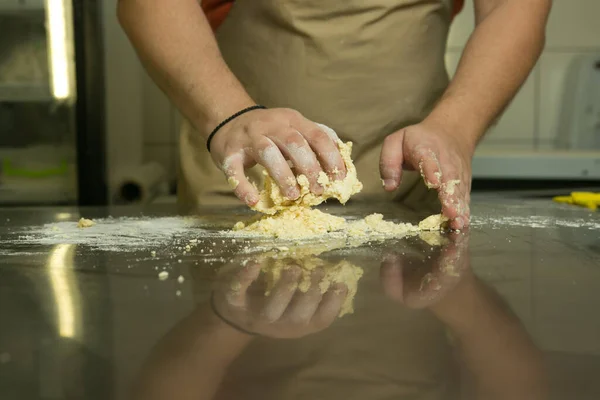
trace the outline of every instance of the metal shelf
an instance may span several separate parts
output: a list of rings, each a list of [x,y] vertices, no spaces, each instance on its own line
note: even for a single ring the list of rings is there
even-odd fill
[[[54,101],[49,87],[39,84],[0,84],[0,102],[49,102]]]
[[[473,178],[500,179],[567,179],[590,180],[600,180],[600,151],[581,151],[577,150],[563,151],[518,151],[510,152],[485,150],[476,152],[473,162]]]

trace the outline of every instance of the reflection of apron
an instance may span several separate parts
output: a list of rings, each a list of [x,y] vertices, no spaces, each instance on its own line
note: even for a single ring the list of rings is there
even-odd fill
[[[359,177],[365,186],[362,196],[394,197],[417,202],[435,198],[435,192],[429,194],[416,173],[405,173],[399,193],[387,196],[382,188],[379,173],[379,156],[383,139],[400,128],[421,121],[428,113],[449,82],[444,63],[445,46],[451,17],[449,0],[236,0],[227,18],[218,30],[217,39],[226,62],[256,102],[271,107],[288,107],[296,109],[313,121],[323,123],[335,129],[341,138],[355,142],[353,157],[356,161]],[[204,140],[199,140],[187,121],[182,128],[180,147],[181,161],[180,166],[179,199],[184,211],[191,211],[196,204],[224,203],[227,197],[234,199],[221,171],[216,168],[205,148]]]

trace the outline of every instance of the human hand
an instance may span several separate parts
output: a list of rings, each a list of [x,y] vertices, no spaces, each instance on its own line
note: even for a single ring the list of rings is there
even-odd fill
[[[241,265],[235,262],[224,267],[217,281],[213,295],[213,305],[215,313],[226,322],[241,331],[274,338],[298,338],[321,331],[333,323],[339,314],[347,294],[347,287],[342,284],[333,284],[325,293],[321,293],[319,284],[324,276],[323,270],[319,268],[313,270],[309,289],[304,293],[297,288],[301,278],[301,269],[291,261],[288,268],[282,270],[280,279],[271,290],[269,295],[265,297],[265,285],[260,278],[261,263],[251,261]]]
[[[311,193],[320,194],[324,191],[317,181],[320,172],[324,171],[333,179],[341,179],[345,177],[346,169],[339,150],[335,132],[322,125],[317,124],[307,119],[295,110],[279,108],[263,110],[259,109],[248,112],[236,118],[221,128],[212,141],[211,154],[213,160],[233,184],[235,195],[251,207],[258,202],[258,191],[247,178],[244,170],[259,164],[266,168],[286,197],[295,200],[301,195],[294,175],[304,175],[309,179]],[[293,166],[288,165],[288,159]]]
[[[423,123],[407,127],[390,135],[385,139],[380,160],[380,171],[386,191],[392,191],[398,188],[401,181],[403,169],[420,171],[421,175],[428,187],[436,189],[442,206],[442,213],[450,219],[450,228],[455,229],[463,229],[469,225],[470,215],[469,209],[471,185],[471,165],[474,148],[468,141],[449,132],[440,124],[425,120]]]
[[[397,252],[386,254],[381,264],[380,277],[384,292],[389,298],[398,302],[409,308],[417,309],[434,307],[446,297],[470,271],[470,263],[468,253],[468,234],[451,232],[448,236],[442,236],[448,242],[438,247],[433,247],[425,241],[417,243],[414,247],[407,249],[401,254]],[[427,234],[442,235],[438,232],[432,232]]]

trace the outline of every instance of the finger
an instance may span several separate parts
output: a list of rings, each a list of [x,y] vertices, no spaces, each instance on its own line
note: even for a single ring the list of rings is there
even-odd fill
[[[237,307],[244,307],[246,303],[248,289],[256,280],[260,274],[261,266],[255,262],[249,262],[236,273],[233,278],[225,282],[226,287],[225,292],[225,300],[231,305]]]
[[[272,290],[261,312],[261,318],[268,323],[272,323],[280,319],[286,310],[295,293],[301,273],[300,267],[293,266],[281,272],[282,273],[280,279]]]
[[[380,157],[380,174],[386,191],[392,191],[398,188],[402,175],[402,166],[404,161],[403,152],[403,148],[404,132],[403,131],[387,136],[384,141]]]
[[[237,197],[249,206],[253,206],[258,202],[259,198],[258,192],[248,179],[245,173],[244,164],[244,153],[237,153],[227,157],[224,161],[221,168],[227,178],[229,185]]]
[[[441,168],[444,168],[442,182],[438,190],[439,198],[442,205],[442,213],[451,220],[449,225],[453,229],[461,229],[465,226],[465,222],[464,218],[467,213],[468,204],[466,199],[467,185],[463,180],[458,179],[459,175],[453,165],[445,165]]]
[[[336,135],[334,131],[328,128],[332,133],[328,133],[320,126],[306,119],[304,119],[293,124],[299,130],[307,141],[314,152],[316,154],[322,168],[329,176],[332,180],[342,180],[346,175],[346,168],[339,149],[338,142],[332,139],[332,135]]]
[[[290,167],[277,145],[268,138],[261,135],[255,135],[253,138],[253,145],[255,160],[266,168],[270,175],[281,189],[283,194],[288,198],[294,200],[300,196],[300,192],[294,175]]]
[[[308,324],[318,308],[323,296],[321,292],[320,284],[324,276],[323,270],[320,269],[313,271],[310,277],[310,286],[306,292],[304,293],[298,290],[294,296],[286,312],[286,317],[288,317],[290,321],[296,324]]]
[[[335,131],[329,127],[323,124],[317,123],[315,124],[328,135],[335,144],[336,142],[336,144],[341,140]]]
[[[320,304],[311,321],[314,326],[319,329],[323,329],[327,327],[336,319],[340,312],[348,294],[348,290],[347,286],[341,283],[334,283],[324,295]]]
[[[306,140],[299,131],[294,128],[291,128],[285,132],[275,131],[270,133],[269,137],[292,162],[297,173],[304,175],[308,178],[310,190],[315,194],[319,194],[323,193],[323,188],[317,181],[320,173],[323,172],[316,155]]]
[[[398,256],[394,254],[390,254],[385,256],[381,264],[380,275],[381,283],[385,294],[390,298],[399,302],[403,302],[404,292],[403,287],[404,283],[403,278],[403,270],[402,265]]]
[[[438,189],[440,186],[442,181],[443,173],[438,156],[432,149],[420,146],[415,148],[413,152],[406,157],[409,164],[414,168],[419,171],[427,187]]]
[[[464,211],[460,217],[462,218],[463,222],[463,229],[469,228],[470,222],[470,215],[471,217],[470,211],[471,189],[472,182],[469,174],[464,174],[467,175],[463,178],[465,182],[464,188],[466,192],[464,194],[465,203],[464,204]],[[455,229],[461,229],[460,227]]]

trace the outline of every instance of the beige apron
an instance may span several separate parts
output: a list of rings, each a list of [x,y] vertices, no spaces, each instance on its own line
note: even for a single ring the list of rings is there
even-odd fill
[[[415,172],[405,173],[400,190],[387,195],[382,188],[379,172],[379,155],[384,138],[402,127],[419,122],[427,115],[448,84],[444,58],[447,35],[451,18],[451,5],[447,0],[238,0],[217,33],[217,39],[226,62],[256,102],[271,107],[288,107],[296,109],[313,121],[323,123],[335,129],[342,139],[354,141],[353,155],[364,190],[357,198],[377,197],[421,204],[436,201],[436,194],[428,191]],[[221,172],[213,163],[205,147],[205,142],[186,121],[182,128],[180,146],[179,203],[183,212],[191,212],[198,204],[223,204],[236,201]],[[251,170],[251,177],[259,182],[261,174]]]
[[[423,205],[437,200],[436,192],[429,192],[415,173],[405,173],[401,187],[396,193],[386,195],[381,186],[378,167],[381,144],[386,136],[405,126],[422,121],[448,84],[444,61],[445,47],[452,9],[446,0],[237,0],[230,14],[218,31],[217,37],[225,60],[256,102],[271,107],[290,107],[298,110],[311,120],[325,124],[335,129],[343,140],[352,140],[355,145],[353,154],[360,178],[365,186],[362,197],[375,196]],[[405,311],[386,303],[377,287],[379,265],[362,265],[369,273],[361,280],[355,314],[341,319],[326,331],[299,341],[258,341],[233,364],[218,399],[386,399],[409,398],[437,399],[446,397],[444,379],[450,358],[449,349],[443,345],[444,328],[426,313]],[[192,211],[197,204],[221,204],[235,200],[221,172],[214,166],[203,141],[186,122],[182,128],[181,139],[180,203],[183,211]],[[372,303],[368,310],[361,307],[362,300]],[[380,302],[379,312],[372,312],[374,303]],[[344,339],[344,330],[353,332]]]

